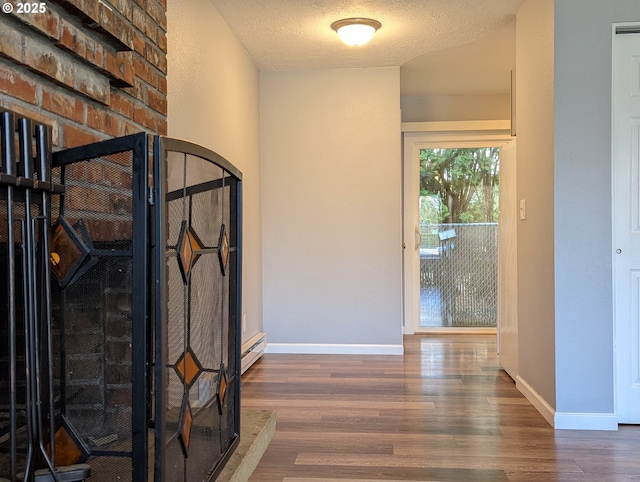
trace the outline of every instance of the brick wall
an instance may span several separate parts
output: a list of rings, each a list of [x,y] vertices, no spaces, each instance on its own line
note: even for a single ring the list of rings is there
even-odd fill
[[[19,3],[12,0],[13,13],[0,13],[0,106],[52,126],[54,149],[78,146],[99,140],[144,131],[166,135],[167,127],[166,0],[50,0],[35,2],[42,13],[18,13]]]
[[[7,109],[52,127],[54,149],[58,150],[142,131],[167,134],[166,0],[46,0],[34,4],[43,6],[40,13],[18,12],[18,0],[11,0],[13,13],[0,13],[0,109]],[[65,218],[73,224],[82,220],[96,249],[111,252],[66,288],[63,299],[54,282],[53,327],[54,349],[57,354],[54,372],[57,380],[65,379],[65,413],[92,450],[130,450],[132,379],[132,258],[130,253],[132,233],[132,172],[130,156],[118,154],[69,166],[66,172]],[[6,273],[6,235],[1,234],[3,214],[0,209],[0,273]],[[112,469],[98,465],[91,468],[98,480],[115,480],[121,478],[105,474]],[[118,435],[113,445],[91,445],[90,436],[100,437]],[[0,356],[0,393],[7,385],[7,361]],[[8,340],[6,314],[0,313],[0,340]],[[130,463],[114,457],[116,466],[127,472]],[[24,353],[24,342],[18,341],[18,353]],[[0,479],[7,476],[0,461]],[[112,251],[116,248],[124,253],[115,257]],[[54,222],[58,204],[54,199]],[[4,420],[0,409],[0,429]],[[64,357],[66,364],[60,363],[59,357]]]

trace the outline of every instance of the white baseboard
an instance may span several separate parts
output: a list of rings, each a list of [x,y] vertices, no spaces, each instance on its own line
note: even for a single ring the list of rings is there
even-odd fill
[[[266,353],[289,354],[344,354],[367,355],[404,355],[404,348],[402,344],[398,345],[357,344],[305,344],[283,343],[269,343],[266,349]]]
[[[555,412],[554,428],[560,430],[593,430],[618,431],[618,419],[616,413],[581,413]]]
[[[516,387],[534,406],[554,429],[559,430],[595,430],[618,431],[618,420],[615,413],[582,413],[558,412],[553,408],[523,379],[519,375],[516,378]]]
[[[549,405],[547,401],[521,377],[517,375],[516,380],[516,387],[532,404],[541,414],[550,425],[554,428],[555,409]]]

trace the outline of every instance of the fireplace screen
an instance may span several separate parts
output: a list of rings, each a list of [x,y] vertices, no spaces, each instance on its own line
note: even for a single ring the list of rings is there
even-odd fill
[[[230,446],[237,442],[239,403],[239,311],[239,224],[240,174],[222,158],[186,142],[161,138],[158,150],[156,169],[165,180],[158,194],[163,203],[156,202],[156,219],[162,220],[155,230],[155,246],[160,248],[156,277],[165,281],[159,285],[156,301],[156,382],[155,431],[156,470],[162,470],[164,480],[205,480],[211,470],[213,461],[224,460]]]
[[[149,153],[150,138],[144,133],[46,155],[39,146],[47,143],[47,128],[39,140],[32,125],[25,125],[20,138],[26,152],[20,162],[11,162],[15,118],[3,115],[3,145],[0,182],[0,291],[6,298],[0,319],[0,331],[5,347],[0,355],[0,480],[39,480],[55,471],[55,477],[42,480],[141,481],[197,481],[215,478],[238,442],[239,427],[240,187],[240,173],[224,159],[201,147],[183,141],[153,138],[153,157]],[[31,151],[54,164],[49,174],[44,162],[29,171]]]

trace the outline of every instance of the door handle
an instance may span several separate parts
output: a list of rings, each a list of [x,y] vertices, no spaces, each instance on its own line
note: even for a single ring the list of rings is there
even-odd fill
[[[420,246],[421,246],[422,238],[419,227],[416,227],[415,230],[415,249],[416,251],[419,250]]]

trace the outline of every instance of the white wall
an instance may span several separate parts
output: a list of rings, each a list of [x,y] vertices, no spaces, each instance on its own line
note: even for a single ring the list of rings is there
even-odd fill
[[[259,74],[243,47],[235,37],[209,0],[169,0],[167,9],[168,35],[168,135],[198,143],[220,154],[243,172],[243,312],[247,318],[247,329],[242,338],[246,340],[262,329],[262,247],[261,178],[259,138]]]
[[[402,117],[402,122],[462,121],[483,120],[498,120],[509,119],[511,115],[510,94],[492,94],[490,95],[436,95],[421,97],[402,97],[401,101]]]
[[[623,21],[640,21],[640,3],[636,0],[556,0],[555,25],[555,211],[556,360],[557,402],[556,408],[560,415],[580,413],[613,414],[615,377],[613,346],[611,178],[611,107],[612,23]]]
[[[517,236],[518,336],[518,384],[531,400],[544,406],[537,406],[552,423],[556,394],[555,365],[554,274],[554,56],[554,0],[526,0],[517,15],[516,66],[517,77],[516,98],[517,126],[517,200],[526,200],[526,220],[518,222]]]
[[[613,335],[611,215],[611,39],[613,22],[640,20],[637,0],[561,0],[527,0],[518,14],[517,35],[517,57],[518,199],[527,199],[527,220],[518,223],[519,367],[522,384],[556,428],[615,428],[615,377]]]
[[[402,345],[401,294],[401,150],[399,91],[399,68],[348,69],[261,73],[261,120],[263,191],[264,295],[264,325],[272,350],[301,351],[309,349],[374,352],[391,348],[396,351]],[[320,344],[324,347],[308,348],[306,344]],[[326,345],[340,345],[330,349]]]

